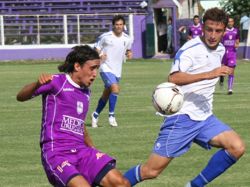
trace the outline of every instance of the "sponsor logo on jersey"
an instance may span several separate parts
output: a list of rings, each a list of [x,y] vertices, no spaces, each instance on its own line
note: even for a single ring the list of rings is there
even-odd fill
[[[84,129],[83,131],[83,127],[84,121],[80,119],[65,115],[63,115],[63,117],[60,129],[63,130],[72,132],[76,134],[83,135]]]
[[[83,113],[83,102],[79,101],[77,101],[77,113],[79,114]]]
[[[70,92],[74,91],[74,88],[63,88],[63,91],[68,92]]]

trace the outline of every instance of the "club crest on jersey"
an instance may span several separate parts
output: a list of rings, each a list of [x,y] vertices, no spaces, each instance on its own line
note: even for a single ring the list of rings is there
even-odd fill
[[[77,101],[77,113],[79,114],[83,113],[83,103],[79,101]]]
[[[233,36],[231,35],[229,35],[229,39],[232,40]]]

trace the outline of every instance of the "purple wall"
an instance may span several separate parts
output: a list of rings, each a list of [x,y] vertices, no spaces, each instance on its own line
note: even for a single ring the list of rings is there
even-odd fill
[[[24,49],[0,49],[0,61],[17,60],[29,60],[48,59],[64,59],[66,55],[67,55],[71,48],[71,47],[67,48],[48,48]]]
[[[145,37],[146,25],[145,21],[146,17],[145,15],[134,15],[133,19],[134,23],[134,40],[132,48],[133,54],[133,58],[142,58],[144,56],[145,52]]]

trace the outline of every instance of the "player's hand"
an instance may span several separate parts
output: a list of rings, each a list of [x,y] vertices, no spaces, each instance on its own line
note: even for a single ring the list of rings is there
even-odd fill
[[[103,53],[102,53],[99,55],[100,57],[101,62],[105,61],[107,58],[107,54]]]
[[[45,84],[49,82],[53,79],[53,75],[51,74],[41,74],[39,77],[37,82],[38,86],[44,85]]]
[[[132,59],[133,54],[131,50],[127,50],[126,53],[127,60],[128,59]]]
[[[208,73],[208,79],[212,79],[215,78],[222,76],[224,76],[232,74],[233,70],[234,69],[227,66],[222,66],[217,68],[216,68],[213,70],[209,72]]]

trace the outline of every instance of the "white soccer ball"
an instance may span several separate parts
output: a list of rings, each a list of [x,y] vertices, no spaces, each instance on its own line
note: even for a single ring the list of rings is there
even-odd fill
[[[157,112],[158,112],[163,115],[169,115],[173,114],[177,112],[181,109],[183,103],[183,99],[184,97],[180,87],[175,84],[169,82],[165,82],[160,84],[155,88],[155,89],[153,93],[152,98],[153,105]]]

